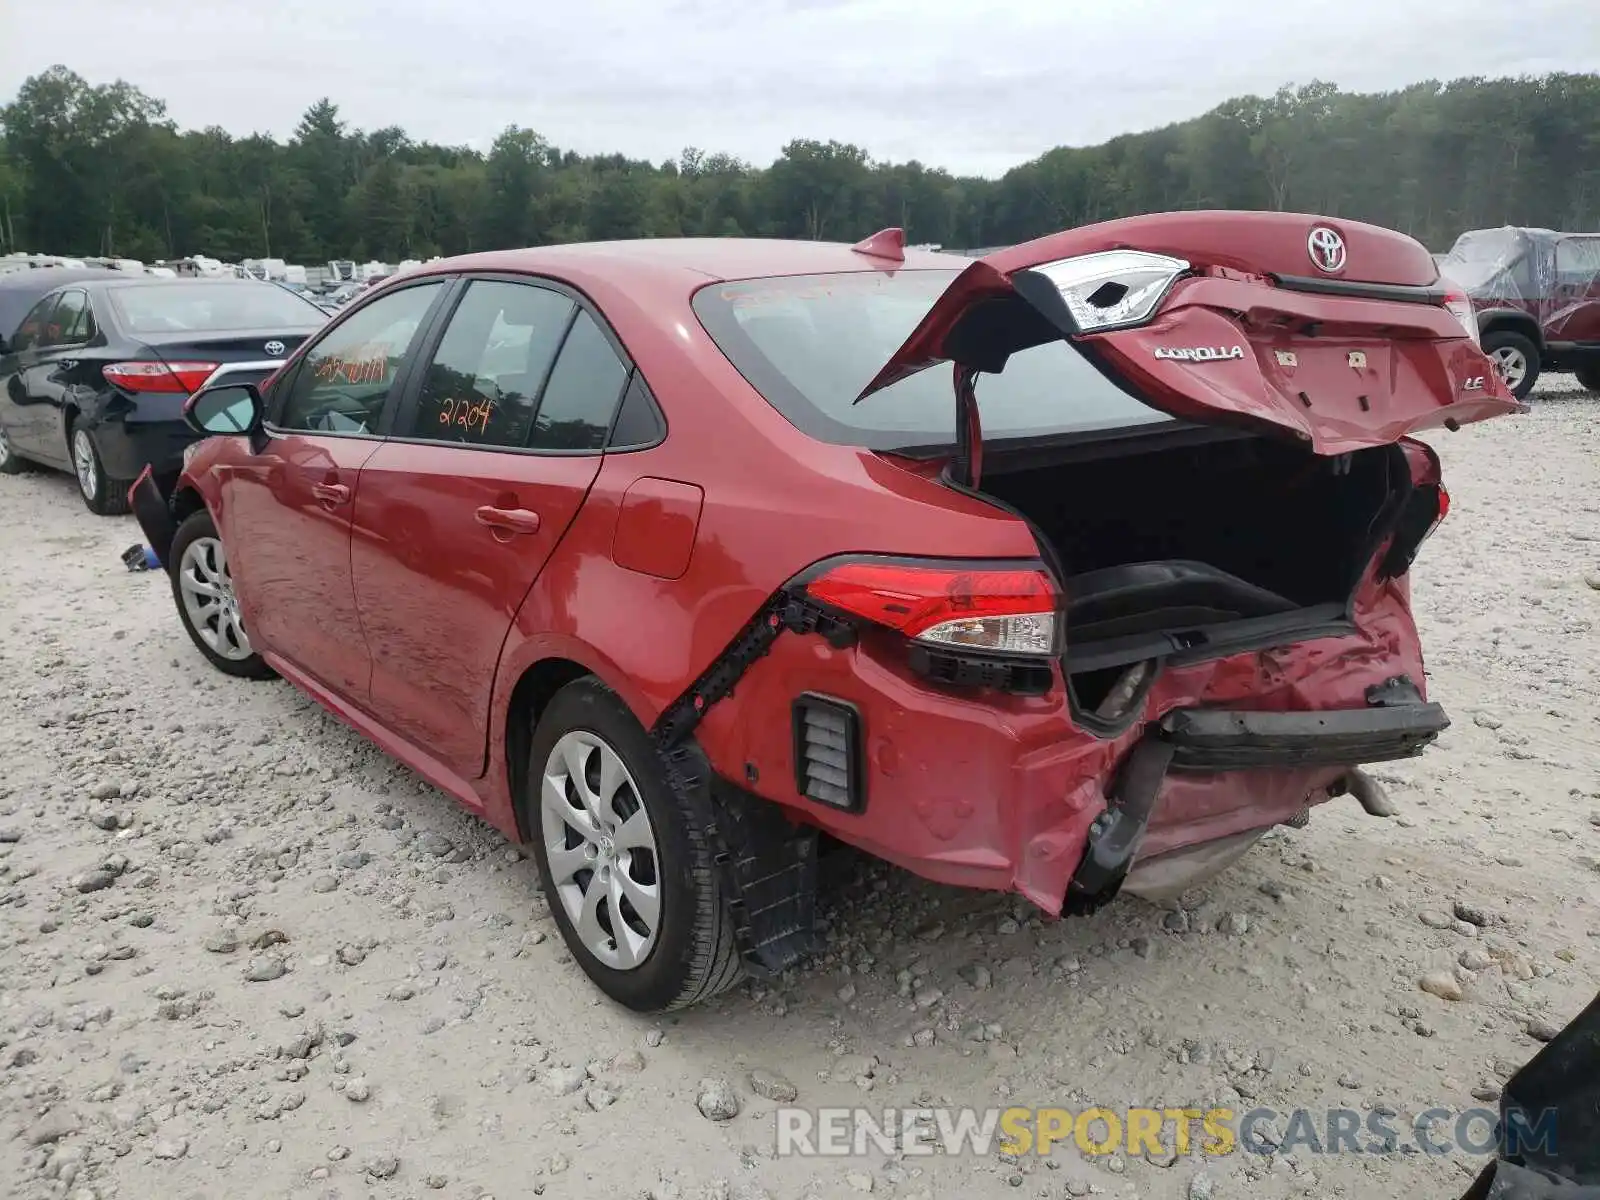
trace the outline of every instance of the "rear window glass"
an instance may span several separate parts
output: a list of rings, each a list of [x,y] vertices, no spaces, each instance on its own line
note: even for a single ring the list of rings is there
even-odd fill
[[[737,369],[793,424],[817,439],[883,450],[947,446],[955,441],[955,405],[951,366],[943,363],[886,388],[857,405],[852,402],[905,340],[958,272],[931,270],[770,278],[707,286],[696,294],[693,305],[704,327]],[[1111,381],[1067,342],[1052,342],[1015,354],[1001,374],[979,376],[977,390],[985,441],[1091,432],[1170,420]]]
[[[324,314],[308,301],[270,283],[246,283],[176,282],[144,285],[121,286],[108,289],[108,295],[119,322],[129,334],[154,334],[172,332],[214,332],[321,326]]]

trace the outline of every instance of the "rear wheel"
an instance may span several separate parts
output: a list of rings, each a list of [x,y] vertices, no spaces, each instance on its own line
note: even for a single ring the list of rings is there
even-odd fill
[[[227,675],[246,678],[268,678],[274,674],[251,645],[240,614],[224,547],[209,512],[203,509],[189,516],[179,527],[168,553],[170,580],[181,623],[197,647],[213,666]]]
[[[711,853],[689,799],[676,788],[655,743],[615,693],[591,677],[566,685],[546,706],[533,733],[522,808],[547,900],[568,948],[591,979],[612,999],[638,1012],[659,1012],[688,1006],[726,991],[742,976],[730,918],[722,898]]]
[[[1494,330],[1483,337],[1484,353],[1491,359],[1505,384],[1517,399],[1525,399],[1532,389],[1540,373],[1541,361],[1538,349],[1528,337],[1511,330]]]
[[[90,431],[85,427],[75,422],[70,434],[70,442],[74,471],[78,481],[80,493],[90,511],[98,515],[123,515],[132,511],[126,494],[134,481],[111,478],[106,472]]]
[[[3,426],[0,426],[0,474],[18,474],[28,469],[29,463],[18,455],[10,445]]]
[[[1600,362],[1578,368],[1575,373],[1577,380],[1582,387],[1591,392],[1600,393]]]

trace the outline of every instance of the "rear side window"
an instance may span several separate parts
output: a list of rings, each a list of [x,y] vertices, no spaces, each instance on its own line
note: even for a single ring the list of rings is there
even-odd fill
[[[269,283],[241,282],[175,281],[113,287],[107,293],[118,323],[130,334],[248,331],[304,328],[321,324],[324,315],[314,305],[291,292]]]
[[[539,395],[572,318],[575,303],[560,293],[533,285],[476,279],[468,286],[426,370],[408,436],[518,449],[527,446]]]
[[[604,332],[587,312],[580,311],[560,352],[538,409],[532,440],[533,448],[556,450],[598,450],[604,447],[629,369],[612,347]]]
[[[697,293],[692,304],[707,332],[742,375],[795,426],[819,440],[886,450],[942,447],[955,443],[955,406],[951,365],[942,363],[887,387],[858,405],[855,400],[955,278],[954,270],[908,270],[762,279],[706,286]],[[1014,354],[1001,374],[981,376],[977,384],[985,441],[1079,433],[1171,420],[1110,380],[1070,344],[1057,340]]]
[[[312,345],[300,363],[290,387],[283,394],[273,425],[283,430],[343,434],[370,434],[377,430],[382,410],[400,367],[443,283],[433,282],[391,292],[363,307]]]
[[[50,346],[78,345],[88,341],[93,335],[93,324],[86,294],[79,290],[70,290],[62,293],[48,323],[48,335],[42,344]]]

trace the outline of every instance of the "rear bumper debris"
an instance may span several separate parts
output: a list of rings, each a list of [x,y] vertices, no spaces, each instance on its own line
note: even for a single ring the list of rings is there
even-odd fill
[[[1067,887],[1063,910],[1074,913],[1094,912],[1117,894],[1137,855],[1168,774],[1287,770],[1358,765],[1415,756],[1451,724],[1441,706],[1423,701],[1415,686],[1402,676],[1367,690],[1367,708],[1303,712],[1247,712],[1194,708],[1173,710],[1152,725],[1124,760],[1106,808],[1091,825],[1084,854]]]

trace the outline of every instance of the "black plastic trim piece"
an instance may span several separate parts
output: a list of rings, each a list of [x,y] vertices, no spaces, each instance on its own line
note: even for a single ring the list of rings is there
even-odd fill
[[[915,673],[932,683],[961,688],[987,688],[1024,696],[1040,696],[1048,694],[1054,685],[1054,676],[1049,659],[981,654],[953,649],[945,649],[913,641],[908,648],[908,663]]]
[[[1440,705],[1432,703],[1405,703],[1361,709],[1285,713],[1183,709],[1168,713],[1157,724],[1158,737],[1174,746],[1172,770],[1207,772],[1276,767],[1348,766],[1413,757],[1435,740],[1451,723]]]
[[[1296,292],[1439,306],[1443,304],[1449,293],[1447,289],[1433,285],[1425,286],[1387,284],[1293,275],[1272,275],[1274,283],[1285,290]]]
[[[805,692],[795,698],[791,706],[793,749],[793,764],[796,790],[801,796],[839,811],[859,813],[865,810],[867,799],[867,776],[862,716],[857,706],[841,699],[813,692]],[[844,786],[847,803],[841,804],[808,791],[806,764],[806,713],[820,708],[843,718],[845,727],[846,782]]]
[[[1124,760],[1105,809],[1090,826],[1084,855],[1067,886],[1062,912],[1085,916],[1098,910],[1115,897],[1136,856],[1170,764],[1177,748],[1165,739],[1147,736],[1137,743]]]

